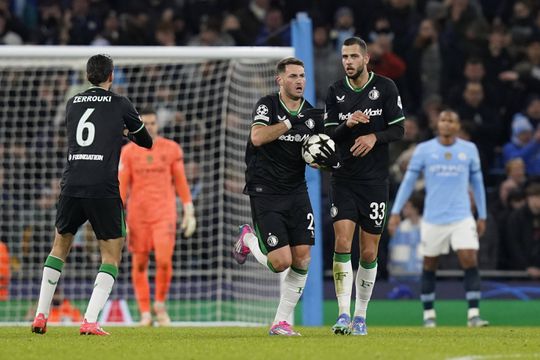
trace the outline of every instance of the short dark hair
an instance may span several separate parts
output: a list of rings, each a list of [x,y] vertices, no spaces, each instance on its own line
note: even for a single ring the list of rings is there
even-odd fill
[[[343,46],[346,46],[359,45],[359,46],[363,53],[367,53],[367,45],[365,41],[359,37],[352,37],[345,39],[343,43]]]
[[[104,54],[98,54],[89,58],[86,69],[87,73],[87,78],[90,83],[94,85],[98,85],[102,83],[107,81],[112,72],[114,67],[112,58],[108,55]]]
[[[150,106],[143,107],[141,111],[140,109],[139,115],[157,115],[157,114],[154,108],[150,107]]]
[[[288,57],[279,61],[276,66],[276,74],[278,75],[284,72],[285,72],[287,64],[288,65],[298,65],[304,67],[304,63],[299,59],[294,57]]]

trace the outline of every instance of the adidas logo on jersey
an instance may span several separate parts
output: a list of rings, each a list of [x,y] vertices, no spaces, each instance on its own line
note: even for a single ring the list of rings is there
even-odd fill
[[[281,135],[278,139],[279,140],[291,142],[302,142],[309,138],[309,134],[300,135],[300,134],[293,135],[289,134],[285,135]]]

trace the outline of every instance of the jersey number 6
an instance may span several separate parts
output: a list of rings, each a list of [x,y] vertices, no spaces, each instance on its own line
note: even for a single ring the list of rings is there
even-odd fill
[[[89,118],[95,109],[93,108],[88,108],[81,117],[78,123],[76,131],[76,138],[77,144],[83,147],[91,145],[93,143],[95,135],[95,128],[94,124],[90,122],[86,122]],[[87,129],[87,135],[86,139],[83,138],[84,129]]]

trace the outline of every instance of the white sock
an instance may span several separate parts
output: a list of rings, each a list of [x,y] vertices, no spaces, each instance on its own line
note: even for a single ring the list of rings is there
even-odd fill
[[[336,296],[338,304],[339,310],[338,314],[344,314],[350,315],[350,308],[351,298],[353,283],[353,273],[352,264],[350,260],[350,253],[348,256],[349,261],[344,262],[336,261],[336,255],[334,255],[333,268],[333,272]]]
[[[250,233],[246,233],[244,236],[244,241],[245,243],[249,248],[251,252],[259,263],[265,267],[268,268],[273,271],[273,270],[268,267],[268,259],[266,255],[261,251],[259,246],[258,239],[255,234]]]
[[[468,311],[468,319],[472,318],[473,317],[479,316],[479,308],[469,308]]]
[[[43,272],[39,298],[36,312],[36,316],[40,313],[44,314],[47,319],[50,311],[50,306],[60,277],[64,262],[60,259],[51,255],[49,255],[46,260]]]
[[[430,309],[428,310],[424,310],[423,315],[423,320],[431,319],[435,319],[436,317],[436,313],[434,309]]]
[[[44,267],[39,299],[36,314],[43,313],[46,319],[48,318],[51,302],[54,295],[61,272],[54,269],[48,267]]]
[[[282,321],[289,321],[290,318],[302,294],[307,278],[307,270],[294,269],[291,267],[286,275],[282,289],[279,303],[274,321],[274,325]],[[299,272],[305,272],[303,274]]]
[[[362,265],[359,266],[356,278],[356,300],[354,316],[360,316],[366,318],[367,309],[368,305],[373,289],[376,277],[377,271],[377,265],[375,261],[375,266],[369,269],[364,268]]]
[[[99,271],[96,278],[93,291],[86,311],[84,317],[86,321],[92,323],[97,321],[99,314],[103,308],[109,296],[113,286],[115,279],[111,274]]]

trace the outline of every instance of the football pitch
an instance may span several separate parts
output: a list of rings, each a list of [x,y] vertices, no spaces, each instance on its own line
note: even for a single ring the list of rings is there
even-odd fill
[[[418,327],[368,327],[369,335],[365,337],[337,336],[332,334],[329,327],[297,327],[303,336],[292,338],[267,336],[267,328],[214,327],[210,328],[158,328],[106,327],[112,336],[107,337],[79,336],[77,327],[50,327],[45,335],[32,334],[29,327],[0,327],[0,359],[121,359],[125,360],[136,359],[275,359],[307,360],[324,359],[433,359],[470,360],[493,359],[540,359],[540,328],[524,327],[492,327],[473,329],[462,327],[441,327],[434,329],[426,329]]]

